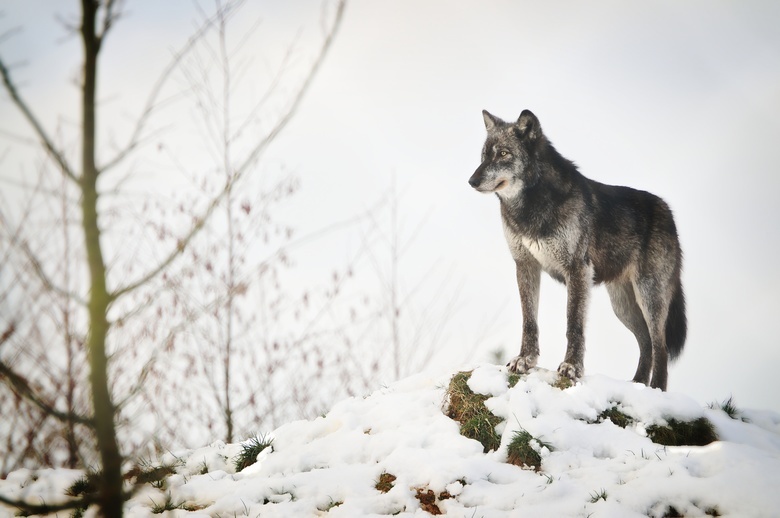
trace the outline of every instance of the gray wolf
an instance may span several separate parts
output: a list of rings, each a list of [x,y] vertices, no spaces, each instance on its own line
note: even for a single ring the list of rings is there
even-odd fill
[[[639,362],[633,380],[666,391],[668,360],[678,357],[683,348],[687,331],[684,294],[681,282],[682,253],[672,212],[662,199],[650,193],[626,187],[603,184],[583,176],[574,164],[559,154],[543,132],[539,120],[532,112],[524,110],[516,122],[506,122],[483,110],[487,136],[482,151],[482,162],[470,178],[468,183],[479,192],[497,194],[505,236],[515,263],[523,320],[521,352],[507,364],[512,372],[524,373],[536,366],[539,353],[537,317],[541,271],[567,286],[567,351],[557,373],[574,381],[583,375],[585,313],[591,285],[605,283],[616,316],[635,336],[639,346]]]

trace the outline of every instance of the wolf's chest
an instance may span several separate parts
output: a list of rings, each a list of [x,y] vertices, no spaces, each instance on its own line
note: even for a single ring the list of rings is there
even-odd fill
[[[541,264],[543,269],[559,270],[562,266],[560,244],[554,239],[549,238],[543,239],[532,239],[516,232],[507,225],[504,225],[504,236],[514,259],[521,259],[526,251],[531,252],[535,259]]]
[[[566,265],[571,260],[571,253],[568,241],[558,236],[534,239],[516,232],[508,226],[504,225],[505,237],[511,253],[515,260],[522,260],[529,253],[538,261],[543,270],[556,277],[565,276]]]

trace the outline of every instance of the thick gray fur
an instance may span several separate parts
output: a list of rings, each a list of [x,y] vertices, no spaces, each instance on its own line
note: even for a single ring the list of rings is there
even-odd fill
[[[666,391],[668,361],[681,353],[687,333],[684,295],[681,283],[682,254],[671,210],[663,200],[652,194],[626,187],[605,185],[584,177],[573,164],[558,153],[544,134],[536,115],[525,109],[515,123],[508,123],[483,110],[487,136],[482,152],[482,162],[468,181],[478,192],[497,194],[505,234],[516,268],[523,318],[522,344],[520,354],[509,362],[510,371],[524,373],[536,366],[539,353],[537,317],[541,271],[567,285],[567,351],[558,373],[573,380],[583,375],[585,313],[591,284],[605,283],[615,315],[636,337],[641,352],[634,380]]]

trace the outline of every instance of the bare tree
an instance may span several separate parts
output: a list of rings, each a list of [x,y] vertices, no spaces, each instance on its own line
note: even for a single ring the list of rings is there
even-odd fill
[[[375,301],[373,314],[367,321],[366,331],[371,331],[367,338],[387,345],[376,348],[385,355],[374,359],[392,379],[399,379],[419,371],[430,362],[437,352],[445,349],[448,336],[445,332],[454,317],[459,296],[459,285],[442,261],[418,266],[418,271],[411,273],[407,263],[414,263],[408,256],[424,225],[424,220],[411,223],[406,216],[403,205],[403,193],[398,191],[395,175],[390,184],[386,211],[372,214],[362,229],[362,237],[368,248],[367,256],[370,268],[379,287],[375,291],[380,297]]]
[[[216,2],[215,15],[209,16],[195,34],[174,56],[153,87],[126,144],[116,146],[112,156],[106,156],[107,129],[98,129],[98,70],[104,42],[123,13],[121,0],[82,0],[78,31],[83,50],[80,89],[81,118],[77,141],[79,160],[74,160],[63,140],[46,128],[26,101],[6,61],[0,58],[0,72],[7,95],[28,124],[45,157],[38,182],[22,185],[32,200],[60,200],[62,217],[52,221],[34,222],[37,208],[32,201],[18,213],[0,209],[4,265],[12,265],[10,278],[2,278],[4,303],[10,306],[43,298],[57,303],[49,308],[37,307],[2,317],[7,330],[0,346],[0,378],[9,390],[3,397],[19,410],[34,411],[41,421],[58,423],[48,430],[62,430],[67,443],[68,464],[75,465],[88,446],[78,441],[77,426],[91,431],[100,472],[97,493],[61,506],[45,506],[24,502],[10,502],[0,495],[0,501],[34,512],[48,512],[96,503],[104,516],[121,516],[125,493],[122,468],[127,454],[120,446],[118,426],[127,419],[133,397],[157,366],[158,351],[141,363],[141,370],[122,365],[122,359],[137,354],[126,346],[129,338],[143,335],[157,343],[155,351],[166,350],[176,335],[175,331],[144,320],[150,310],[163,311],[164,303],[179,304],[173,272],[186,275],[185,256],[223,206],[231,222],[235,191],[256,166],[259,157],[289,123],[321,65],[343,17],[344,0],[336,4],[318,54],[273,122],[249,145],[234,152],[231,148],[231,127],[223,125],[223,178],[194,211],[184,211],[177,228],[156,225],[168,250],[154,253],[155,261],[141,262],[141,271],[127,267],[128,259],[120,260],[128,252],[114,230],[120,226],[116,213],[121,207],[103,201],[125,181],[116,174],[149,142],[151,119],[163,103],[160,94],[185,57],[204,36],[216,30],[224,43],[225,21],[243,2]],[[66,373],[55,372],[47,379],[38,367],[55,364],[20,351],[46,351],[53,340],[64,344]],[[233,249],[228,253],[227,302],[229,309],[241,289],[235,275],[237,258]],[[58,253],[64,261],[53,260],[48,240],[57,224],[63,230]],[[234,336],[230,317],[226,324],[225,380],[230,378],[230,345]],[[223,386],[226,426],[231,427],[230,385]],[[82,360],[88,365],[87,387],[80,389]],[[164,302],[154,303],[158,288],[169,288]],[[46,315],[49,321],[28,322],[29,316]],[[38,437],[30,437],[29,448],[36,451]],[[184,322],[198,317],[186,312]],[[46,233],[46,240],[35,234],[38,229]],[[225,84],[225,96],[229,96],[230,84]],[[227,240],[235,248],[235,235]],[[232,77],[227,69],[225,82]],[[50,165],[58,172],[52,176]]]

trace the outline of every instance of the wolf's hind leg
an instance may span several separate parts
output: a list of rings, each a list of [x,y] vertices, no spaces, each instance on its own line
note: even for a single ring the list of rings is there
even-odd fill
[[[537,322],[540,282],[541,276],[541,267],[538,261],[526,250],[522,250],[520,256],[516,261],[516,274],[521,303],[523,323],[522,344],[520,354],[508,362],[507,366],[511,372],[526,373],[536,366],[539,354],[538,335],[538,326]]]
[[[655,278],[646,277],[639,280],[635,286],[635,293],[646,322],[652,346],[652,376],[650,382],[651,387],[666,390],[668,371],[668,355],[666,344],[665,324],[669,308],[669,300],[671,296],[665,297],[665,292],[672,292],[667,285]]]
[[[645,384],[649,384],[653,358],[652,343],[646,322],[643,313],[636,300],[633,287],[630,282],[607,283],[606,287],[614,311],[619,320],[633,333],[638,343],[640,352],[638,366],[633,381]]]

